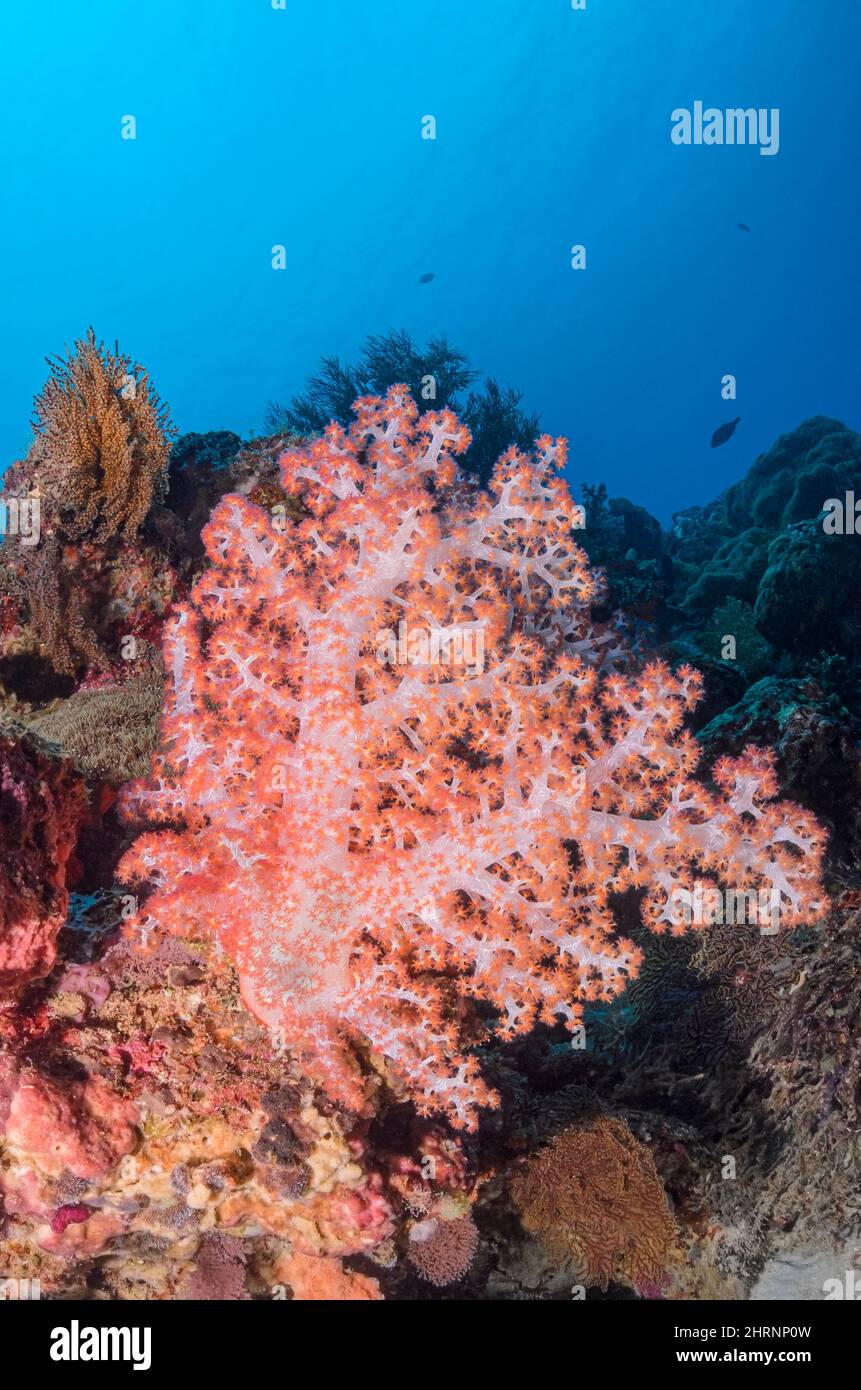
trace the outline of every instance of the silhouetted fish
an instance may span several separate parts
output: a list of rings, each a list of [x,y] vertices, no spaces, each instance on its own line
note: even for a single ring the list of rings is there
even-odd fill
[[[734,420],[724,424],[717,429],[712,436],[711,443],[712,448],[718,447],[726,443],[734,434],[741,417],[738,417]]]
[[[419,279],[419,284],[426,284],[431,282],[435,277],[435,273],[429,272],[422,275]]]
[[[750,233],[751,229],[746,223],[740,222],[737,225],[739,229]]]

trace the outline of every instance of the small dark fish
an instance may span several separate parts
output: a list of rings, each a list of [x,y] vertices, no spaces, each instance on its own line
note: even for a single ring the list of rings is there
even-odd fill
[[[711,448],[718,447],[726,443],[734,434],[741,417],[737,417],[736,419],[721,426],[713,433],[711,440]]]
[[[751,230],[750,226],[743,222],[739,222],[737,225],[739,229],[749,233]]]
[[[418,283],[423,284],[427,284],[434,280],[436,274],[432,272],[429,272],[422,275],[419,279]]]

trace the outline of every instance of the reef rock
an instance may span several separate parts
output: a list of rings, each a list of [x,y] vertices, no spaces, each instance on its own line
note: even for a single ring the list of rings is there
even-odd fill
[[[704,617],[729,596],[755,603],[760,582],[769,566],[769,546],[792,524],[817,517],[827,500],[851,489],[861,475],[861,437],[839,422],[819,416],[805,422],[758,458],[746,476],[706,508],[694,508],[674,515],[669,544],[681,582],[681,606],[690,617]]]
[[[56,938],[66,918],[70,861],[87,803],[83,782],[67,765],[50,759],[33,741],[20,737],[21,730],[8,722],[0,727],[0,994],[17,989],[51,971],[56,955]]]
[[[773,541],[768,552],[768,566],[761,580],[755,607],[756,622],[763,635],[778,648],[806,654],[827,650],[858,652],[861,635],[861,604],[858,597],[861,584],[861,535],[827,535],[819,518],[791,525]]]
[[[709,758],[742,750],[750,741],[767,741],[775,750],[779,780],[783,793],[809,807],[831,827],[834,847],[839,850],[856,839],[861,831],[858,794],[861,787],[861,751],[858,746],[857,722],[833,695],[828,696],[816,682],[788,677],[766,677],[752,685],[739,701],[712,719],[697,735]]]

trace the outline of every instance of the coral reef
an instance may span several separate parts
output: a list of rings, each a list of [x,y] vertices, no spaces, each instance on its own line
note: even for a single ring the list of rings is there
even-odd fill
[[[834,830],[840,855],[849,862],[861,853],[856,771],[861,752],[861,670],[857,657],[859,634],[856,602],[860,542],[851,529],[826,528],[828,500],[857,491],[861,457],[861,437],[838,422],[819,416],[800,425],[756,461],[746,476],[707,506],[676,513],[669,531],[625,499],[608,499],[605,487],[583,486],[586,523],[582,539],[591,559],[606,575],[608,601],[637,621],[640,646],[656,648],[672,665],[693,665],[703,676],[704,695],[690,722],[711,756],[718,749],[744,746],[735,736],[725,740],[730,724],[746,728],[748,742],[776,744],[775,695],[780,690],[780,725],[784,731],[777,764],[788,793],[815,807]]]
[[[832,421],[813,420],[782,440],[712,506],[676,516],[671,534],[634,503],[585,487],[585,526],[560,476],[565,447],[543,438],[530,456],[517,392],[466,393],[473,375],[443,340],[431,346],[444,408],[408,394],[430,361],[401,334],[379,339],[357,368],[329,364],[304,403],[268,437],[244,442],[227,431],[182,436],[167,459],[168,424],[144,373],[89,337],[55,371],[38,408],[38,439],[6,484],[43,492],[46,522],[39,545],[0,547],[0,1267],[57,1299],[285,1301],[815,1298],[854,1265],[858,1236],[861,837],[855,539],[824,533],[821,503],[857,483],[858,438]],[[717,923],[691,934],[672,909],[711,887],[779,891],[783,932]],[[125,364],[142,392],[137,420],[113,375]]]
[[[363,1125],[356,1126],[314,1093],[239,1006],[235,974],[204,947],[168,941],[147,954],[115,938],[93,958],[65,966],[17,1018],[9,1019],[8,1048],[0,1065],[0,1191],[8,1225],[0,1249],[3,1266],[40,1279],[45,1296],[230,1300],[253,1298],[372,1299],[381,1296],[376,1279],[344,1265],[344,1261],[389,1247],[398,1215],[405,1212],[406,1175],[423,1171],[431,1159],[436,1176],[422,1180],[422,1199],[431,1211],[465,1175],[452,1141],[423,1140],[430,1154],[393,1148],[375,1157]]]

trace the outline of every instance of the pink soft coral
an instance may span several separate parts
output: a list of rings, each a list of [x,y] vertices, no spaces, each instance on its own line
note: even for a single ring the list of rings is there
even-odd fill
[[[128,797],[126,808],[179,828],[144,833],[124,861],[124,877],[155,887],[138,924],[217,938],[236,964],[246,1004],[341,1102],[356,1108],[363,1098],[355,1048],[369,1044],[425,1111],[444,1110],[456,1124],[473,1126],[477,1106],[495,1103],[462,1039],[465,1001],[472,995],[494,1004],[504,1036],[526,1032],[538,1018],[578,1023],[583,1000],[611,1000],[637,969],[639,952],[616,934],[609,895],[630,887],[643,889],[643,918],[658,931],[670,927],[672,895],[699,881],[779,888],[786,924],[815,913],[823,835],[808,813],[786,803],[769,804],[776,790],[770,757],[753,750],[718,767],[719,797],[693,780],[697,744],[680,726],[701,691],[698,674],[653,663],[635,678],[600,674],[600,654],[616,639],[593,629],[589,614],[597,583],[571,533],[580,518],[558,470],[565,461],[565,442],[541,438],[533,459],[512,450],[496,465],[488,496],[462,480],[455,461],[470,439],[451,412],[419,415],[404,387],[360,401],[351,431],[338,428],[281,458],[283,487],[301,497],[307,516],[288,533],[266,511],[235,494],[222,499],[203,534],[211,566],[170,626],[165,648],[171,689],[153,781]]]

